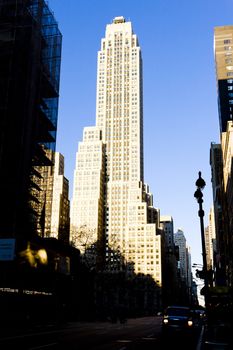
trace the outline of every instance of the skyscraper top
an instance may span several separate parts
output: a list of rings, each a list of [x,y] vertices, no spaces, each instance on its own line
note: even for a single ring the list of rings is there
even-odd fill
[[[126,20],[123,16],[118,16],[113,19],[111,24],[107,24],[106,29],[105,36],[108,40],[112,40],[115,34],[121,34],[129,38],[129,36],[134,34],[133,31],[132,24],[131,22]],[[136,36],[134,42],[138,44],[138,41]],[[114,43],[112,42],[110,45],[111,45]]]
[[[115,17],[113,20],[113,23],[116,24],[121,23],[125,23],[125,18],[122,16],[117,16],[119,17]]]

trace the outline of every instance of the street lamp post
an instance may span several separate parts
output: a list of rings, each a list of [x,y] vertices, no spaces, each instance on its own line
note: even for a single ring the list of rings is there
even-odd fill
[[[204,293],[205,303],[206,309],[208,306],[208,279],[207,268],[206,249],[205,244],[204,225],[204,221],[203,219],[204,215],[204,211],[202,207],[203,199],[203,195],[202,190],[203,190],[205,186],[205,182],[203,178],[201,177],[201,173],[199,170],[199,177],[196,182],[197,189],[194,194],[195,199],[196,198],[199,205],[199,209],[198,214],[200,218],[201,239],[202,245],[203,266],[204,288]]]

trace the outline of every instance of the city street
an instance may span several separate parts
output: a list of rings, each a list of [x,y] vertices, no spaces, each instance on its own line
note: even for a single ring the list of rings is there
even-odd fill
[[[0,0],[0,180],[1,206],[0,235],[0,350],[174,350],[233,350],[233,83],[233,42],[232,1],[152,1],[119,0],[115,1]]]
[[[52,325],[28,329],[23,331],[15,330],[8,334],[1,334],[0,348],[6,350],[16,348],[20,348],[25,350],[48,349],[63,349],[94,350],[138,350],[165,349],[177,347],[184,349],[196,349],[199,337],[199,333],[189,337],[185,338],[181,335],[168,339],[162,339],[161,334],[161,317],[147,317],[128,320],[125,324],[105,322],[81,323],[70,323],[60,327]]]

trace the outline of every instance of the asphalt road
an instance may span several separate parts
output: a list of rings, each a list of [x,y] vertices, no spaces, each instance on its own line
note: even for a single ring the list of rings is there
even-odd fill
[[[198,340],[198,335],[186,337],[180,334],[175,337],[171,337],[164,339],[161,335],[161,317],[150,317],[130,319],[125,324],[105,322],[81,323],[82,322],[71,323],[61,326],[48,325],[45,327],[34,327],[22,330],[14,330],[6,332],[0,336],[0,350],[7,350],[18,349],[27,350],[53,350],[57,349],[72,350],[142,350],[163,349],[165,350],[179,347],[179,349],[196,349]]]

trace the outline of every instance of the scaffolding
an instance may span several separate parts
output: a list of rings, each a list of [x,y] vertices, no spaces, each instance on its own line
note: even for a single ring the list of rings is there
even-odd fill
[[[5,212],[5,219],[0,224],[0,237],[3,232],[17,235],[17,231],[30,231],[40,216],[43,205],[40,200],[43,189],[42,182],[47,180],[43,178],[45,172],[43,167],[53,167],[53,154],[56,147],[56,137],[58,108],[62,37],[53,14],[44,0],[0,0],[0,111],[1,115],[0,136],[0,164],[1,170],[0,189],[3,200],[8,208]]]

